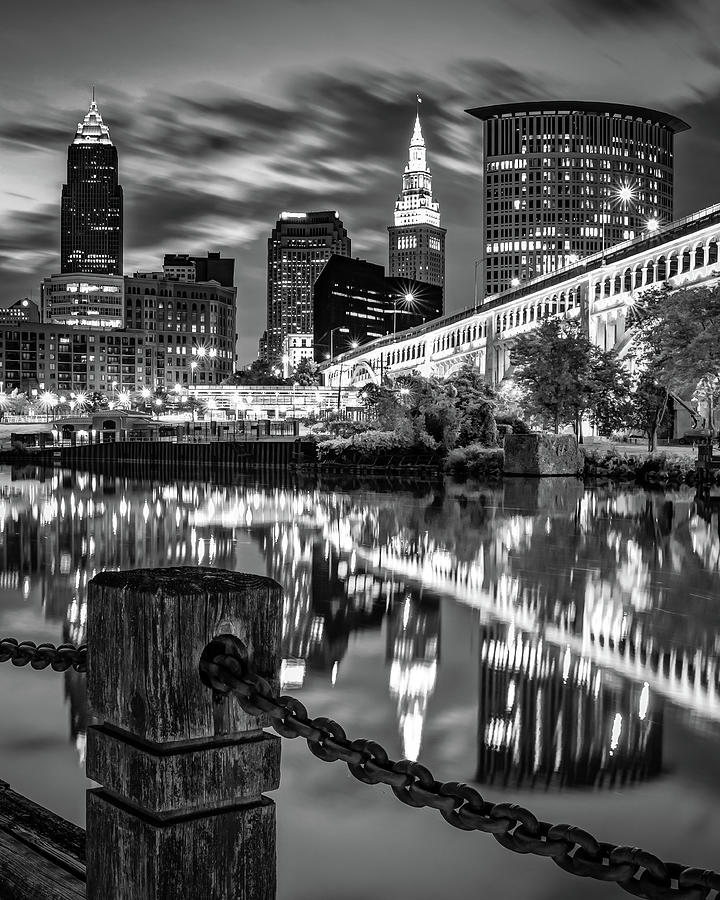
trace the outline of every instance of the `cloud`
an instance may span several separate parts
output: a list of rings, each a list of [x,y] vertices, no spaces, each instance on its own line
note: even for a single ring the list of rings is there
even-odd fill
[[[674,22],[686,18],[699,4],[698,0],[557,0],[556,9],[576,24],[590,22],[619,25],[643,23],[661,25],[669,21]]]
[[[125,192],[125,271],[160,266],[163,252],[219,250],[235,257],[241,314],[238,331],[247,336],[242,356],[251,358],[264,325],[267,238],[281,210],[338,209],[353,241],[353,252],[380,263],[387,262],[387,225],[391,223],[414,120],[416,91],[423,95],[422,116],[436,191],[446,223],[472,224],[477,218],[477,203],[468,202],[468,182],[478,183],[478,124],[463,111],[467,106],[538,96],[555,89],[534,75],[495,61],[466,60],[455,63],[441,79],[358,67],[308,74],[287,83],[278,100],[264,102],[213,84],[195,85],[183,94],[153,92],[144,98],[110,93],[100,106],[119,153],[121,183]],[[0,260],[3,292],[26,293],[58,267],[59,223],[59,185],[56,198],[33,212],[11,215],[0,232],[10,238],[7,255]],[[63,161],[79,113],[33,108],[33,126],[0,125],[0,139],[22,146],[51,148]],[[19,285],[18,273],[25,265],[27,284]],[[464,244],[458,236],[450,242],[457,253]]]
[[[720,117],[720,89],[715,92],[699,93],[693,101],[678,108],[677,115],[691,125],[691,129],[678,135],[675,140],[675,211],[676,217],[685,215],[720,201],[720,176],[717,165],[717,160],[720,153],[720,137],[715,124]]]

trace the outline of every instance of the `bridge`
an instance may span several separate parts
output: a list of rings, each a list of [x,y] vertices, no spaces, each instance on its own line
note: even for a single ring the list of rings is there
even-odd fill
[[[582,321],[591,340],[602,349],[616,349],[622,357],[632,341],[632,308],[640,292],[667,284],[677,287],[713,283],[720,279],[719,247],[720,235],[720,202],[639,237],[614,246],[551,273],[533,279],[507,291],[485,298],[484,303],[380,339],[335,357],[321,366],[327,387],[359,387],[380,382],[385,375],[416,371],[425,376],[449,377],[469,362],[481,370],[492,384],[501,381],[510,366],[510,350],[514,337],[537,326],[545,318],[558,315]]]

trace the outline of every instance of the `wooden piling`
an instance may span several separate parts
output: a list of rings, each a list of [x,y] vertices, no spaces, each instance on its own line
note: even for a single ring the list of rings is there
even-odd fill
[[[276,896],[275,807],[261,792],[279,787],[280,740],[262,731],[267,719],[246,714],[232,695],[214,694],[199,679],[198,664],[202,650],[217,634],[233,634],[247,645],[255,670],[278,687],[281,589],[272,579],[207,568],[172,568],[98,574],[89,585],[88,628],[89,659],[88,694],[90,709],[102,724],[88,729],[87,775],[102,786],[87,793],[88,900],[170,900],[204,898],[215,900],[271,900]]]

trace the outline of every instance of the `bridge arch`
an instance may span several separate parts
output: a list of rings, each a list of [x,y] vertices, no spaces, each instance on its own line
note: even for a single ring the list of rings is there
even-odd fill
[[[366,381],[368,377],[373,384],[380,384],[380,378],[368,362],[364,360],[355,363],[350,376],[350,387],[361,381]]]

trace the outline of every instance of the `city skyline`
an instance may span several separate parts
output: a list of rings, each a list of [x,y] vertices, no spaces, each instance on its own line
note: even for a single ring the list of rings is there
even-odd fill
[[[406,157],[407,129],[418,92],[423,96],[423,125],[448,234],[446,310],[452,312],[472,302],[473,261],[479,254],[480,163],[478,125],[463,111],[476,105],[544,97],[562,97],[635,103],[664,109],[688,121],[693,129],[677,139],[675,212],[678,217],[720,199],[720,176],[716,171],[715,111],[720,105],[720,58],[713,46],[716,25],[708,2],[623,2],[583,4],[585,20],[580,23],[569,0],[557,0],[541,10],[526,0],[510,5],[491,2],[479,10],[454,2],[454,17],[427,4],[410,26],[399,11],[383,10],[383,33],[370,27],[380,13],[372,2],[359,9],[332,10],[323,3],[280,3],[277,9],[293,39],[277,35],[269,18],[250,14],[240,54],[235,53],[234,11],[227,11],[227,28],[206,28],[218,50],[210,55],[208,39],[151,11],[136,30],[131,2],[128,16],[118,23],[113,49],[98,38],[109,25],[108,13],[87,14],[82,2],[52,32],[24,9],[14,11],[8,30],[10,51],[0,64],[4,98],[0,126],[5,166],[0,174],[0,268],[4,300],[37,293],[41,277],[59,270],[59,198],[67,146],[90,98],[91,83],[120,154],[120,177],[126,191],[125,271],[152,267],[161,253],[218,251],[236,258],[241,315],[240,362],[254,358],[265,315],[265,240],[282,209],[337,208],[353,238],[355,254],[385,265],[387,209],[397,195],[397,170]],[[83,57],[64,84],[57,79],[59,62],[67,72],[66,38],[83,17]],[[40,52],[29,76],[18,52],[31,35]],[[330,46],[320,25],[329,14],[335,38]],[[157,37],[170,27],[174,40],[161,47]]]

